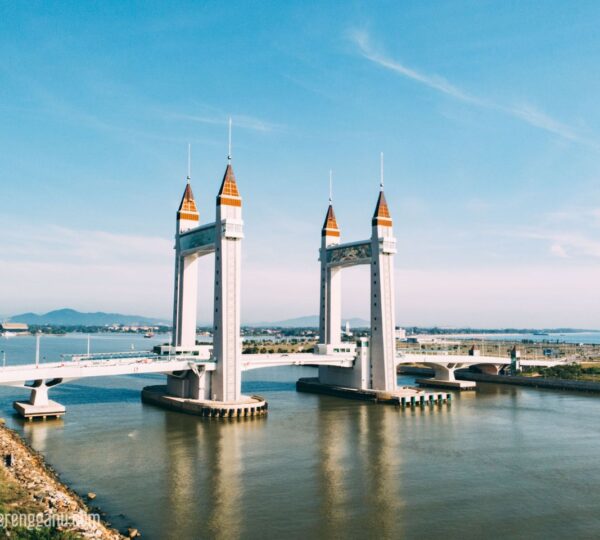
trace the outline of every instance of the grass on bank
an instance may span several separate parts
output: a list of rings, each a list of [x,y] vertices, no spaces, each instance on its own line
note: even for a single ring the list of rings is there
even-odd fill
[[[595,366],[586,367],[576,363],[561,365],[545,368],[524,368],[522,374],[526,376],[562,379],[567,380],[575,380],[596,382],[600,382],[600,367]]]
[[[23,488],[9,476],[4,468],[0,465],[0,514],[4,515],[13,514],[36,514],[43,511],[42,505],[32,500],[27,491]],[[0,528],[0,539],[21,540],[75,540],[81,538],[79,535],[71,532],[60,531],[52,527],[43,527],[32,529],[18,527],[9,529],[4,528]]]

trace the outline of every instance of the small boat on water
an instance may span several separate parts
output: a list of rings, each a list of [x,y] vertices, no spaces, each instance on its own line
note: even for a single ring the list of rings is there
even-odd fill
[[[6,331],[5,330],[2,334],[2,337],[8,338],[16,336],[17,334],[16,332]]]
[[[150,338],[154,337],[155,334],[154,333],[150,331],[151,332],[147,332],[144,336],[144,338]]]

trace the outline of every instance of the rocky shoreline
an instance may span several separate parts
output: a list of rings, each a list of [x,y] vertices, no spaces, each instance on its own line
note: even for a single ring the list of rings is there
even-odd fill
[[[0,505],[0,537],[10,537],[10,529],[30,530],[42,527],[60,533],[71,534],[70,538],[120,540],[126,537],[102,522],[98,513],[93,513],[79,496],[60,481],[57,475],[45,462],[42,456],[34,450],[14,431],[8,428],[0,420],[0,484],[2,484],[4,499]],[[137,535],[137,531],[131,531]]]

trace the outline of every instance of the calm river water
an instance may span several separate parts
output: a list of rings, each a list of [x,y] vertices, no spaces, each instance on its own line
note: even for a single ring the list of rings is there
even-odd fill
[[[166,411],[140,403],[140,388],[161,382],[162,376],[126,376],[76,381],[51,391],[51,397],[67,406],[65,420],[25,424],[12,415],[11,401],[28,396],[23,390],[0,388],[0,413],[38,449],[78,493],[97,492],[97,503],[116,527],[135,525],[147,539],[244,538],[524,538],[598,538],[600,527],[600,396],[481,384],[479,392],[457,395],[452,405],[413,411],[294,392],[295,379],[315,373],[311,368],[273,368],[247,373],[244,380],[244,392],[266,395],[271,406],[268,418],[235,422],[211,421]],[[59,352],[84,352],[86,339],[70,336],[42,339],[42,355],[54,360]],[[92,340],[92,351],[149,347],[152,340],[120,336]],[[33,359],[34,343],[32,337],[0,341],[11,363]]]

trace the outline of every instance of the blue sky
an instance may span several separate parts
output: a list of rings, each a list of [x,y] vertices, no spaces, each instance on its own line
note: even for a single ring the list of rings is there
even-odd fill
[[[446,2],[233,2],[195,2],[5,2],[0,5],[0,226],[0,315],[65,307],[165,316],[170,313],[174,214],[185,183],[187,142],[192,144],[192,182],[203,222],[214,220],[214,199],[226,163],[228,115],[233,116],[233,162],[245,207],[243,320],[276,320],[318,312],[318,236],[327,205],[328,170],[334,170],[334,205],[344,240],[366,239],[377,195],[379,151],[385,152],[386,189],[400,249],[396,261],[397,314],[398,324],[600,327],[600,142],[598,2]],[[344,316],[368,317],[368,283],[364,268],[344,273]],[[202,263],[200,320],[210,319],[210,259]]]

